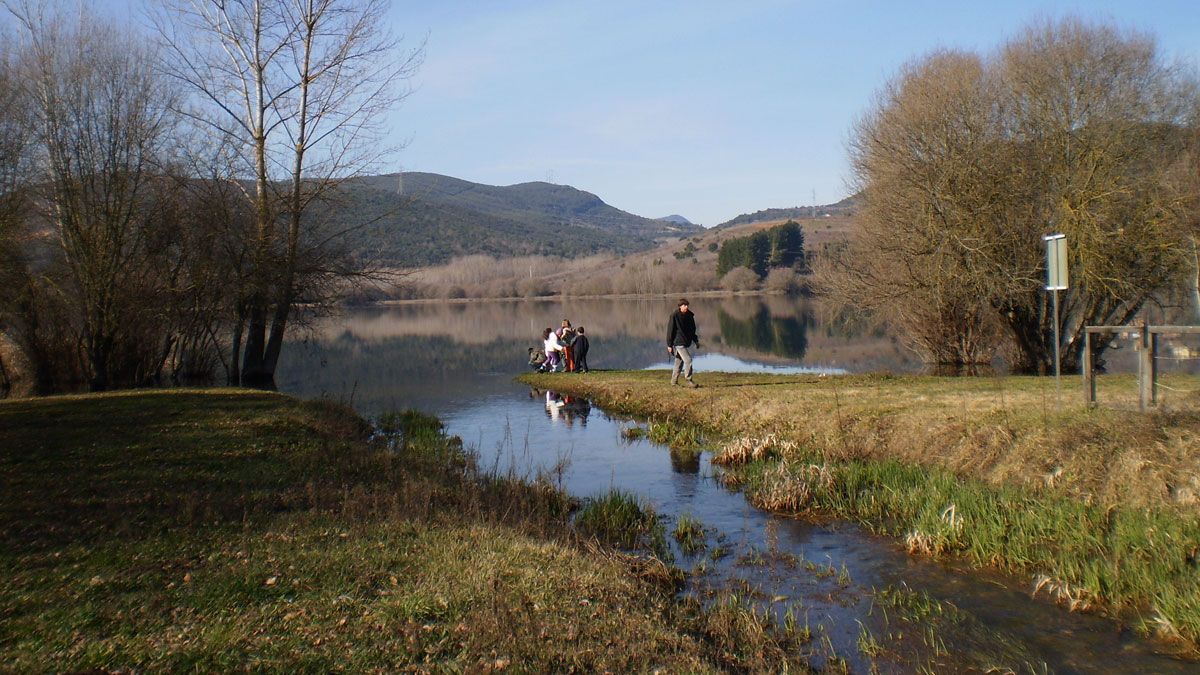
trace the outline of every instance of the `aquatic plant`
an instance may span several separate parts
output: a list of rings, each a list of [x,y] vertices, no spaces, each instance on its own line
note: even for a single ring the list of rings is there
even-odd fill
[[[704,549],[706,545],[704,528],[702,522],[687,512],[678,517],[673,535],[685,553],[691,554]]]
[[[587,499],[575,515],[574,523],[576,530],[585,535],[594,537],[604,542],[630,550],[639,548],[649,550],[663,557],[669,557],[669,549],[666,544],[665,529],[653,509],[631,493],[617,489],[612,489],[602,495]]]
[[[704,444],[704,434],[698,426],[665,421],[667,422],[651,422],[648,429],[647,436],[653,442],[668,446],[673,449],[697,449]]]
[[[636,425],[621,427],[619,433],[621,438],[626,441],[635,441],[646,437],[648,433],[646,428]]]

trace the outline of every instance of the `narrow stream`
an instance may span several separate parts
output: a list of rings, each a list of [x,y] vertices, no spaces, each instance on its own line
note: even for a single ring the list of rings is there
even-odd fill
[[[528,475],[562,466],[562,487],[580,497],[599,495],[613,487],[634,493],[647,501],[666,522],[668,531],[682,514],[698,519],[706,529],[706,548],[687,555],[671,539],[677,564],[687,570],[704,569],[690,580],[689,592],[702,596],[709,590],[730,590],[773,611],[782,619],[788,610],[812,631],[818,656],[834,655],[847,661],[853,671],[909,672],[916,665],[1013,669],[1017,672],[1196,672],[1196,666],[1155,654],[1153,645],[1103,618],[1069,612],[1030,595],[1030,586],[1021,580],[961,570],[950,565],[909,556],[894,539],[874,536],[848,523],[815,523],[772,515],[752,507],[740,493],[725,488],[714,476],[708,451],[691,462],[648,440],[625,441],[620,430],[636,422],[610,415],[585,401],[568,397],[561,407],[555,394],[515,385],[442,415],[450,430],[479,452],[481,466]],[[922,630],[921,622],[906,622],[897,615],[939,612],[940,619],[923,627],[931,632],[894,641],[889,635]],[[892,603],[877,597],[882,589],[884,598],[894,598],[893,590],[906,598]],[[880,653],[872,655],[871,639],[880,644]],[[924,606],[929,600],[940,601],[936,610]]]
[[[700,521],[706,534],[703,547],[688,554],[670,538],[677,566],[692,572],[686,592],[707,601],[730,593],[810,632],[814,666],[846,664],[852,672],[976,672],[1149,673],[1200,672],[1199,666],[1156,653],[1160,646],[1102,617],[1069,612],[1031,594],[1031,580],[959,569],[956,565],[909,556],[894,539],[875,536],[847,522],[818,523],[776,516],[755,508],[715,478],[709,454],[680,454],[646,440],[625,440],[620,431],[639,422],[611,415],[591,403],[519,385],[511,379],[522,370],[525,336],[566,310],[562,307],[459,308],[364,312],[346,318],[293,349],[280,388],[306,396],[326,395],[347,400],[366,414],[411,406],[437,415],[478,454],[481,467],[528,476],[550,471],[569,493],[585,498],[616,488],[639,496],[660,515],[669,533],[682,515]],[[788,371],[793,369],[856,370],[877,366],[897,349],[885,334],[870,338],[828,330],[802,311],[787,327],[804,326],[801,351],[774,343],[756,354],[723,334],[710,336],[709,368]],[[661,365],[656,313],[640,332],[628,329],[616,340],[613,315],[605,314],[609,323],[588,324],[594,368],[643,368]],[[698,306],[702,329],[712,307]],[[744,312],[763,325],[762,312],[751,308]],[[830,358],[847,352],[857,361]],[[765,326],[780,326],[772,312]],[[467,340],[487,329],[486,340]],[[645,316],[645,308],[634,306],[630,313]],[[905,361],[886,367],[905,371]],[[816,351],[825,358],[804,358]]]

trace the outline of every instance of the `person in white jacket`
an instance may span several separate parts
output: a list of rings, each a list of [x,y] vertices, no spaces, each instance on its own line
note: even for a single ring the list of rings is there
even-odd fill
[[[550,328],[546,328],[543,333],[544,347],[547,360],[547,368],[548,372],[557,372],[563,364],[562,360],[560,356],[565,351],[554,331]]]

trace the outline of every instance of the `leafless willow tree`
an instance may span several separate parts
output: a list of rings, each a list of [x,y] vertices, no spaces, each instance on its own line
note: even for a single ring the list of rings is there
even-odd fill
[[[332,278],[350,271],[329,252],[333,238],[320,233],[334,215],[331,204],[340,182],[373,167],[394,149],[383,143],[383,116],[406,96],[405,82],[415,71],[424,49],[406,49],[385,29],[387,4],[384,0],[228,0],[219,4],[202,0],[163,0],[155,21],[167,53],[162,62],[167,73],[194,93],[189,107],[180,109],[210,135],[213,144],[236,149],[228,177],[240,180],[253,207],[254,229],[246,253],[250,272],[243,296],[237,300],[231,354],[231,379],[252,386],[272,385],[285,333],[295,305],[315,289],[328,288]]]
[[[91,388],[99,389],[146,380],[157,370],[152,352],[135,332],[158,321],[147,298],[146,254],[153,249],[162,195],[157,186],[161,163],[173,133],[173,89],[154,74],[154,52],[131,41],[114,26],[95,19],[82,9],[68,15],[47,4],[16,2],[6,5],[21,27],[17,41],[21,88],[30,110],[29,141],[24,153],[36,164],[35,218],[50,232],[56,249],[42,252],[42,292],[48,301],[71,310],[56,313],[76,340]]]
[[[855,128],[851,148],[855,170],[866,200],[863,238],[833,263],[829,281],[833,291],[896,315],[910,338],[935,361],[964,362],[987,359],[996,341],[989,339],[993,325],[1005,326],[1017,371],[1044,371],[1053,367],[1053,317],[1045,291],[1043,235],[1055,231],[1068,235],[1072,288],[1062,295],[1063,367],[1077,368],[1085,325],[1127,323],[1155,293],[1178,281],[1187,257],[1187,205],[1192,198],[1184,182],[1171,179],[1194,141],[1196,89],[1192,75],[1165,62],[1151,37],[1074,19],[1034,24],[987,59],[964,53],[935,53],[902,70]]]
[[[17,318],[24,295],[28,290],[22,251],[22,243],[29,184],[29,145],[30,117],[27,100],[21,93],[11,38],[0,32],[0,290],[0,336],[8,336],[17,325]],[[12,386],[12,370],[5,360],[11,358],[10,350],[0,344],[0,396],[6,395]]]
[[[996,322],[989,307],[985,276],[972,252],[985,242],[992,211],[1000,206],[1005,188],[989,155],[998,142],[990,84],[982,59],[970,53],[943,51],[909,64],[878,95],[872,110],[856,124],[850,154],[866,200],[860,215],[862,235],[824,262],[832,268],[819,270],[826,291],[854,306],[883,315],[899,328],[909,345],[931,362],[957,365],[989,362],[997,345]]]

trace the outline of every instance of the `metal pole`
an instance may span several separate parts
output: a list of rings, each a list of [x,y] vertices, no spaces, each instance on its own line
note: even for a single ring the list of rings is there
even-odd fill
[[[1056,382],[1056,405],[1061,403],[1061,370],[1060,347],[1059,303],[1058,292],[1056,288],[1053,293],[1054,329],[1054,336],[1055,340],[1054,345],[1055,370]]]
[[[1096,392],[1094,366],[1092,361],[1091,340],[1092,333],[1085,328],[1084,339],[1084,348],[1082,358],[1082,366],[1081,370],[1083,381],[1083,394],[1085,403],[1085,407],[1089,408],[1095,405],[1095,398]]]

